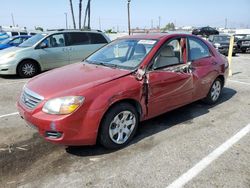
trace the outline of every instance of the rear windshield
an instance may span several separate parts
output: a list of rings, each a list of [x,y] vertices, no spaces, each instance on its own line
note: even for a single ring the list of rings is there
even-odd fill
[[[229,42],[230,40],[230,36],[215,36],[214,38],[214,42],[219,42],[217,43],[222,42]]]

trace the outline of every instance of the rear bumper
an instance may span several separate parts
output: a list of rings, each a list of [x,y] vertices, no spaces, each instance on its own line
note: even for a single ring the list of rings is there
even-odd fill
[[[36,108],[33,112],[29,110],[23,105],[21,101],[17,102],[17,107],[20,115],[27,123],[29,125],[37,129],[40,135],[46,140],[53,143],[65,145],[70,146],[70,145],[74,146],[81,145],[93,145],[96,143],[99,125],[101,120],[103,110],[93,111],[82,111],[79,109],[75,112],[71,114],[67,115],[53,115],[47,114],[38,109],[37,111]]]

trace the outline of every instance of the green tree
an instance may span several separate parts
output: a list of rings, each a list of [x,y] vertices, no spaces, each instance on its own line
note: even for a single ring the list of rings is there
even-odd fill
[[[43,32],[45,30],[43,28],[38,26],[39,27],[35,27],[35,30],[38,30]]]
[[[174,31],[175,30],[175,26],[173,22],[171,22],[167,24],[163,29],[163,31]]]

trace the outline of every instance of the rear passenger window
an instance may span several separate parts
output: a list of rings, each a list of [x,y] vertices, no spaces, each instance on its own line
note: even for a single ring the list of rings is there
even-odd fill
[[[11,35],[14,36],[18,35],[18,32],[11,32]]]
[[[209,49],[205,43],[204,43],[198,39],[193,38],[189,38],[189,60],[192,61],[203,58],[208,57],[210,56],[210,52]]]
[[[108,43],[106,39],[105,39],[103,35],[96,33],[89,33],[90,38],[91,40],[91,44],[97,44]]]
[[[81,32],[78,33],[76,32],[74,33],[70,33],[67,35],[68,41],[68,45],[85,45],[90,44],[90,39],[88,34],[83,32],[79,33]]]
[[[20,32],[20,35],[27,35],[27,33],[25,32]]]

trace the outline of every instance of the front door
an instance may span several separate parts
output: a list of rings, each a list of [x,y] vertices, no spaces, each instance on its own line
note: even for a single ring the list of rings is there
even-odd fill
[[[163,45],[157,54],[153,61],[154,62],[151,69],[147,74],[148,90],[148,116],[153,117],[188,103],[192,101],[193,83],[193,76],[187,65],[186,60],[186,42],[187,42],[186,38],[175,38],[168,41]]]
[[[42,42],[47,44],[47,48],[39,49],[37,49],[40,57],[40,61],[42,66],[43,66],[44,70],[50,69],[63,66],[69,64],[69,52],[68,47],[65,46],[65,43],[64,34],[55,34],[46,38],[46,39]]]

